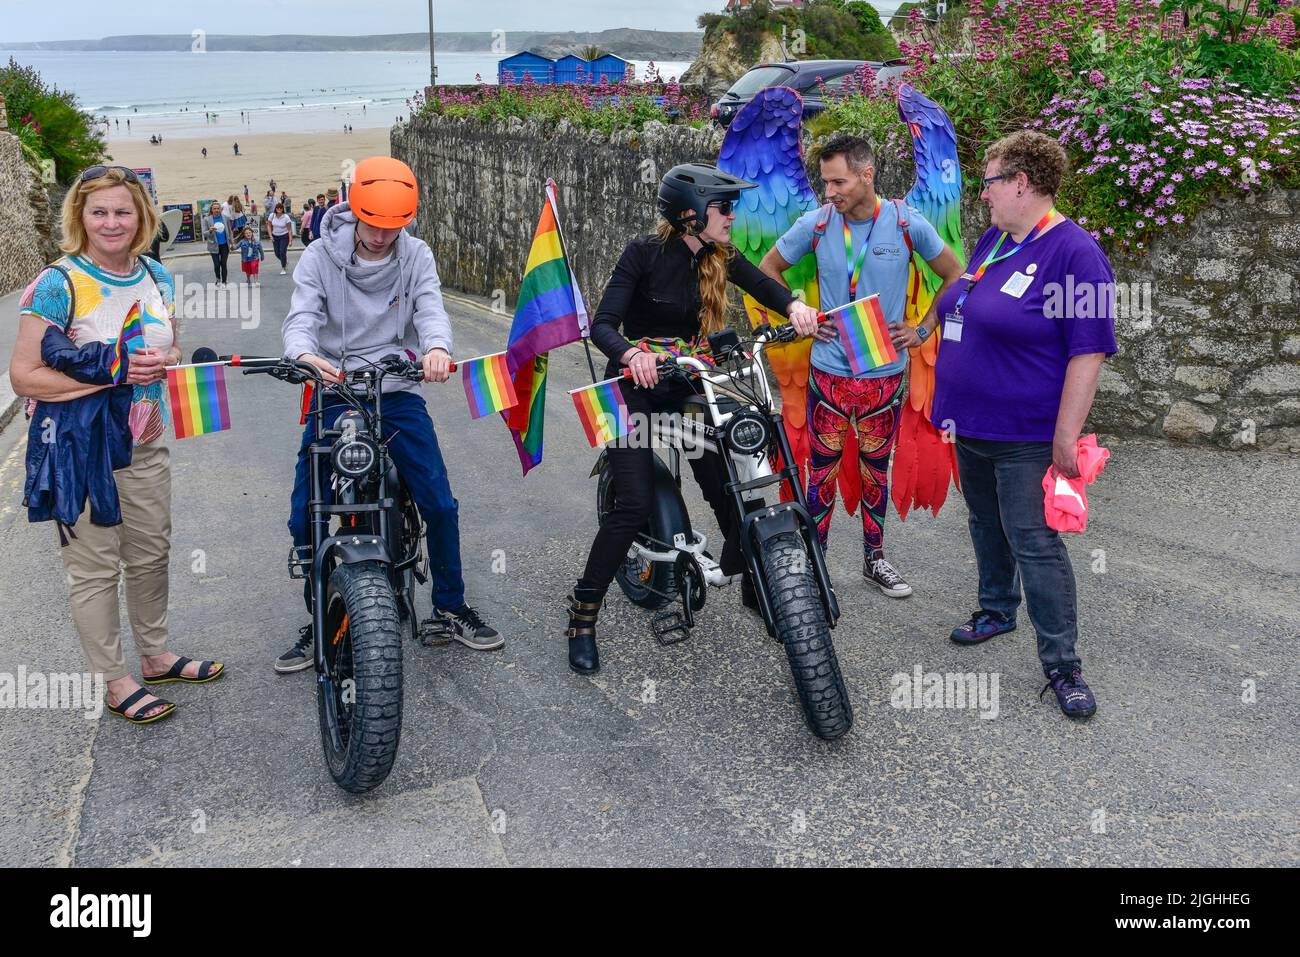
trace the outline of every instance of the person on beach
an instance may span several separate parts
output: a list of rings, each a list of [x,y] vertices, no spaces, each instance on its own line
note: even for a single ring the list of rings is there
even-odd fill
[[[233,144],[233,151],[235,156],[240,156],[239,150],[239,146],[237,142]],[[128,123],[129,125],[129,120]]]
[[[260,285],[259,275],[261,262],[264,258],[264,249],[253,228],[249,226],[244,228],[238,246],[241,258],[241,268],[246,277],[245,282],[253,286]]]
[[[287,253],[291,241],[293,224],[291,217],[287,213],[283,205],[277,203],[269,220],[274,252],[282,267],[280,272],[281,276],[287,274]]]
[[[286,192],[282,191],[281,190],[278,203],[282,205],[286,213],[291,213],[292,209],[292,204]]]
[[[242,230],[248,223],[247,217],[242,204],[237,196],[233,194],[228,198],[227,205],[228,215],[233,225],[236,235],[242,234]]]
[[[318,238],[322,235],[321,230],[321,226],[327,207],[325,195],[322,193],[317,195],[315,202],[315,206],[312,211],[311,230],[313,238]]]
[[[208,151],[206,147],[203,147],[201,152],[203,159],[206,159],[208,155]]]
[[[126,381],[132,388],[128,418],[132,446],[130,464],[113,472],[122,521],[114,526],[96,526],[85,511],[60,551],[67,578],[72,617],[91,671],[104,677],[109,712],[139,725],[159,720],[174,713],[176,705],[146,691],[129,671],[120,633],[119,584],[124,584],[128,616],[145,684],[204,683],[223,676],[225,667],[218,661],[195,661],[168,651],[168,608],[171,523],[171,481],[168,446],[163,436],[164,369],[181,361],[176,335],[173,279],[161,265],[143,256],[158,228],[158,216],[136,173],[124,167],[99,165],[84,170],[63,198],[61,258],[41,272],[20,298],[20,323],[9,370],[11,385],[19,395],[45,403],[71,402],[113,386],[85,385],[42,363],[42,344],[51,326],[78,344],[116,342],[130,313],[138,311],[145,347],[126,356]]]
[[[228,258],[230,250],[231,236],[234,235],[233,226],[223,214],[220,204],[213,202],[209,208],[209,214],[203,218],[203,228],[206,239],[206,247],[213,260],[215,277],[219,288],[228,282]]]
[[[309,200],[304,205],[300,225],[300,237],[305,247],[309,246],[315,237],[311,229],[314,207],[314,201]]]
[[[282,328],[284,356],[318,367],[327,382],[337,382],[341,364],[351,370],[405,348],[422,357],[425,381],[447,382],[451,372],[452,328],[442,300],[435,259],[428,245],[403,231],[417,208],[418,184],[408,165],[390,157],[373,157],[357,163],[353,196],[358,206],[340,204],[327,211],[320,240],[305,251],[295,271],[292,301]],[[505,639],[466,603],[460,545],[458,509],[427,406],[417,383],[389,379],[384,382],[384,436],[398,471],[426,523],[434,615],[456,641],[478,650],[501,648]],[[316,422],[305,427],[295,474],[289,525],[296,546],[309,542],[309,447],[316,438]],[[298,641],[275,662],[275,671],[285,674],[312,668],[310,623],[301,628]],[[335,395],[326,401],[321,426],[329,429],[348,406]]]

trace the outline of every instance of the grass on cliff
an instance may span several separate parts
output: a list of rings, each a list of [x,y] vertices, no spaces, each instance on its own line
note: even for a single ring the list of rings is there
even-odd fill
[[[39,165],[42,160],[53,160],[57,182],[68,184],[81,170],[102,161],[106,145],[89,116],[81,111],[75,95],[46,83],[34,68],[20,66],[12,57],[6,66],[0,69],[0,93],[4,98],[9,127],[22,143],[26,153]]]
[[[734,12],[702,15],[697,19],[698,26],[705,30],[704,45],[716,41],[719,34],[726,33],[732,36],[743,64],[754,64],[759,58],[764,37],[784,38],[787,50],[793,59],[854,59],[884,61],[899,56],[899,48],[872,5],[861,0],[808,0],[801,8],[789,7],[774,9],[767,0],[757,1]]]

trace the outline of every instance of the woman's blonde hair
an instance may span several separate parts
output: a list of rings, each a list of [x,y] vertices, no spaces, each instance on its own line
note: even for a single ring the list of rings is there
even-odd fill
[[[706,336],[721,329],[726,325],[728,264],[735,251],[731,244],[714,243],[708,254],[701,259],[698,270],[701,303],[700,322],[702,336]],[[656,228],[656,235],[661,243],[684,235],[683,231],[677,229],[665,221],[661,221]]]
[[[110,167],[104,175],[87,181],[78,180],[65,195],[61,212],[63,238],[59,247],[64,253],[75,256],[84,253],[89,241],[83,220],[87,200],[95,192],[117,186],[125,186],[131,194],[138,216],[138,226],[130,248],[131,255],[136,256],[151,248],[154,238],[159,230],[159,215],[141,183],[129,181],[121,168]]]
[[[243,213],[243,207],[241,202],[236,195],[231,195],[228,200],[228,205],[230,205],[236,215]]]

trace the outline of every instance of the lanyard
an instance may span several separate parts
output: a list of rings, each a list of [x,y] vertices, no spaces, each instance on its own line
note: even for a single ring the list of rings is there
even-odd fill
[[[861,276],[861,271],[870,247],[870,242],[881,208],[881,199],[877,195],[875,208],[866,240],[863,245],[861,253],[855,263],[852,251],[852,237],[847,217],[843,217],[843,227],[845,243],[845,251],[849,274],[849,301],[853,301],[856,297],[856,289]]]
[[[984,274],[989,266],[1012,256],[1023,247],[1034,240],[1046,227],[1057,212],[1053,206],[1023,240],[1018,243],[1011,249],[999,256],[998,252],[1010,233],[1004,231],[999,238],[988,256],[973,274],[968,276],[967,284],[960,294],[955,304],[955,312],[959,314],[968,295]]]

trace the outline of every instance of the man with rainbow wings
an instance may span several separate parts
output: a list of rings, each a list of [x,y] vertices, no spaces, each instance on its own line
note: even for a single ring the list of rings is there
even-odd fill
[[[952,149],[941,144],[947,119],[938,107],[905,85],[900,92],[900,110],[913,134],[919,180],[905,201],[881,199],[874,190],[874,157],[868,142],[857,137],[836,137],[823,148],[820,159],[828,204],[818,207],[804,167],[800,130],[802,104],[798,93],[784,88],[765,89],[733,122],[721,150],[720,167],[760,183],[741,203],[734,243],[769,275],[786,283],[826,313],[837,313],[816,336],[769,356],[781,387],[787,429],[801,473],[806,467],[808,502],[824,548],[838,487],[850,515],[861,502],[865,552],[864,577],[891,597],[907,597],[913,590],[883,555],[883,522],[889,496],[888,466],[897,436],[908,445],[895,456],[895,504],[903,516],[910,507],[939,508],[953,474],[952,453],[923,416],[933,379],[933,291],[960,278],[960,240],[956,210],[961,185],[950,123],[946,127]],[[870,329],[859,325],[864,335],[839,336],[834,327],[871,316],[883,319],[893,349],[869,349]],[[919,407],[908,391],[908,366],[923,365]],[[939,187],[944,191],[936,206],[944,215],[942,228],[935,228],[933,210],[924,201]],[[752,322],[781,321],[747,300]],[[868,308],[849,304],[870,300]]]

